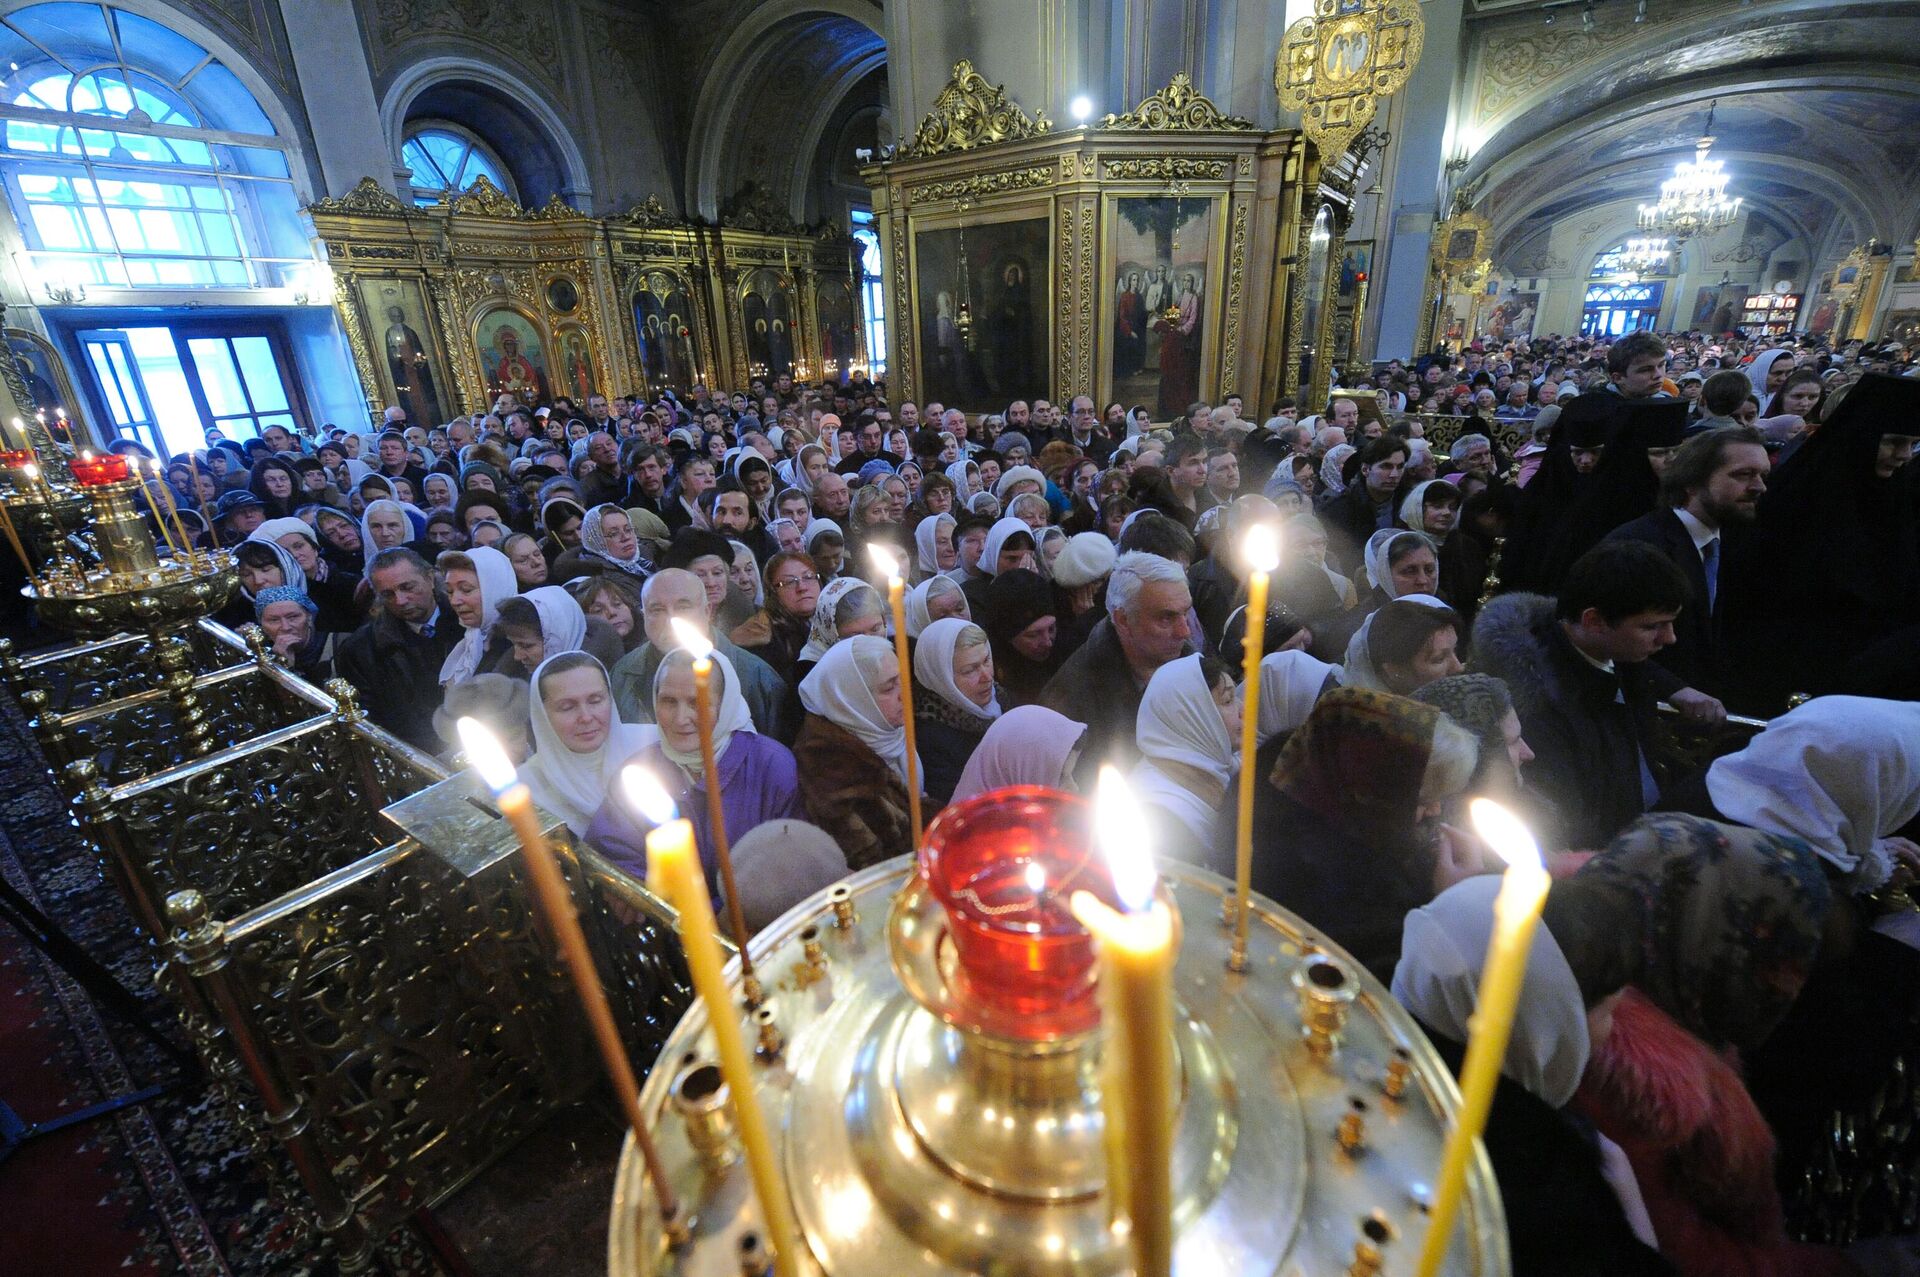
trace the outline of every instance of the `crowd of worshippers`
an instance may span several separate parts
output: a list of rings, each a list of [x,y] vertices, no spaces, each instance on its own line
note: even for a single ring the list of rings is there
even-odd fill
[[[1881,1272],[1888,1255],[1789,1241],[1785,1213],[1836,1109],[1864,1100],[1912,1038],[1920,994],[1920,926],[1897,892],[1920,863],[1920,545],[1919,388],[1899,351],[1640,334],[1521,342],[1373,368],[1307,416],[1285,401],[1263,418],[1234,395],[1166,424],[1116,402],[1021,400],[989,415],[890,399],[881,383],[752,386],[526,406],[505,395],[483,416],[298,438],[281,428],[173,461],[179,505],[239,558],[240,589],[222,619],[261,624],[280,659],[307,678],[349,680],[373,721],[420,748],[451,754],[458,717],[477,716],[505,738],[540,804],[613,860],[641,873],[646,823],[609,785],[636,758],[671,784],[714,874],[693,665],[672,623],[691,624],[716,646],[712,746],[745,910],[756,927],[839,876],[911,851],[910,776],[926,813],[1014,783],[1085,791],[1102,763],[1128,769],[1162,856],[1230,871],[1238,776],[1255,769],[1254,883],[1391,985],[1456,1067],[1489,930],[1497,862],[1460,819],[1469,795],[1496,796],[1524,815],[1558,872],[1488,1136],[1520,1274]],[[1280,535],[1258,673],[1257,758],[1240,758],[1247,530],[1264,522]],[[1773,721],[1702,771],[1684,733],[1721,728],[1731,708]],[[905,566],[908,669],[897,664],[880,548]],[[1423,438],[1433,416],[1460,417],[1444,450]],[[918,759],[909,767],[903,692],[911,692]]]

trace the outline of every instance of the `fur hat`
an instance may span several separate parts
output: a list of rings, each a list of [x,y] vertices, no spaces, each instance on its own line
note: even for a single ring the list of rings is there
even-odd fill
[[[432,721],[436,734],[451,748],[461,747],[456,725],[459,717],[470,716],[480,719],[497,732],[526,732],[530,721],[528,683],[500,674],[485,673],[449,685],[445,690],[442,706],[434,712]]]
[[[813,824],[793,819],[775,819],[758,825],[733,844],[732,853],[743,912],[750,932],[759,932],[799,902],[845,877],[849,870],[844,853],[830,835]]]

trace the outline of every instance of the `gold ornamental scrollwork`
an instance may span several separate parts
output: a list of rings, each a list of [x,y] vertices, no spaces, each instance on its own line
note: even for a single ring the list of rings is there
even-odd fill
[[[1188,72],[1177,72],[1166,88],[1146,98],[1131,112],[1106,115],[1096,127],[1108,130],[1139,131],[1251,131],[1257,127],[1251,120],[1222,113],[1211,100],[1196,90]]]
[[[1224,157],[1161,156],[1145,157],[1110,158],[1103,160],[1106,180],[1148,180],[1171,181],[1198,180],[1224,180],[1229,174],[1231,161]]]
[[[682,218],[667,208],[657,195],[651,195],[643,202],[636,205],[618,218],[612,219],[634,227],[643,228],[677,227],[685,224]]]
[[[1304,132],[1324,156],[1339,156],[1375,116],[1380,101],[1406,85],[1422,52],[1425,25],[1418,0],[1315,0],[1314,16],[1298,20],[1289,27],[1276,60],[1275,86],[1282,108],[1301,112]]]
[[[482,174],[463,192],[452,199],[450,206],[452,213],[512,219],[522,218],[525,214],[524,209]]]
[[[348,215],[408,215],[417,211],[414,207],[402,201],[379,185],[372,176],[364,177],[347,195],[337,199],[329,198],[316,199],[307,208],[308,213]]]
[[[1052,123],[1042,111],[1030,115],[1007,95],[1003,86],[991,85],[974,68],[970,60],[963,59],[956,63],[949,81],[936,97],[931,111],[920,124],[911,141],[897,152],[900,159],[920,158],[973,149],[986,144],[1037,137],[1052,131]]]
[[[1221,394],[1229,393],[1236,388],[1246,255],[1248,238],[1248,205],[1244,199],[1237,199],[1235,205],[1230,241],[1227,282],[1228,292],[1221,360]]]
[[[909,204],[919,204],[951,200],[972,200],[996,194],[1034,189],[1054,185],[1054,169],[1049,165],[1039,165],[1027,168],[972,175],[949,181],[928,183],[907,188]]]

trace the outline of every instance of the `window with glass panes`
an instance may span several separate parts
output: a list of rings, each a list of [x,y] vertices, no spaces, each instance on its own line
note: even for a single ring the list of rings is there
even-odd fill
[[[450,123],[435,121],[410,126],[402,148],[402,161],[412,172],[411,184],[414,203],[424,206],[440,203],[450,194],[464,191],[482,176],[508,196],[518,197],[500,158],[475,135]]]
[[[884,376],[887,365],[886,318],[881,249],[877,233],[873,227],[873,215],[870,210],[856,209],[852,211],[852,234],[860,249],[860,287],[865,329],[869,376]]]
[[[312,260],[284,142],[256,99],[235,74],[198,44],[153,20],[102,4],[50,3],[19,9],[0,19],[0,59],[9,66],[0,100],[0,175],[34,266],[47,277],[119,288],[275,287],[290,283],[289,271]]]

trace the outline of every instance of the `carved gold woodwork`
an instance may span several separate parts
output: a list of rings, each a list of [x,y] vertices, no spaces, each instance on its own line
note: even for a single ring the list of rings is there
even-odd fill
[[[1107,114],[1097,127],[1108,130],[1179,131],[1252,131],[1256,127],[1252,121],[1222,113],[1212,101],[1194,88],[1190,75],[1183,71],[1175,74],[1167,87],[1143,100],[1133,111],[1122,114]]]
[[[485,411],[492,402],[481,355],[482,321],[507,309],[520,316],[541,348],[548,394],[580,397],[568,349],[582,341],[596,391],[610,395],[646,391],[635,306],[649,271],[667,271],[684,286],[690,303],[686,338],[698,355],[695,373],[726,388],[747,388],[749,368],[736,282],[740,271],[771,266],[784,273],[794,309],[789,337],[796,375],[820,366],[820,323],[815,311],[824,281],[852,291],[856,347],[863,337],[850,238],[842,232],[801,229],[769,211],[748,190],[729,209],[744,225],[690,223],[653,197],[620,216],[590,218],[555,198],[539,208],[524,208],[482,178],[443,205],[421,208],[395,198],[369,177],[342,198],[317,200],[308,208],[335,272],[335,303],[373,418],[398,395],[382,342],[387,317],[370,313],[368,297],[385,280],[421,290],[426,298],[419,344],[426,349],[444,416]]]
[[[1301,113],[1303,130],[1323,156],[1338,156],[1374,118],[1380,101],[1404,87],[1419,59],[1424,41],[1424,20],[1417,0],[1315,0],[1314,14],[1290,25],[1276,59],[1274,80],[1281,107]]]
[[[1836,340],[1868,340],[1873,334],[1873,322],[1892,258],[1876,240],[1870,239],[1867,243],[1856,248],[1834,268],[1832,295],[1841,308],[1841,317],[1835,329]]]
[[[1053,124],[1042,111],[1030,115],[1007,95],[1003,87],[990,84],[974,68],[970,60],[963,59],[956,63],[949,81],[936,97],[933,106],[908,144],[899,148],[899,158],[923,158],[974,149],[983,145],[1034,138],[1050,132]]]
[[[1415,348],[1423,353],[1430,349],[1439,336],[1436,330],[1440,312],[1451,293],[1476,291],[1491,271],[1491,223],[1482,213],[1463,207],[1435,226],[1431,237],[1422,315]]]
[[[1116,363],[1121,200],[1157,198],[1210,203],[1204,270],[1199,303],[1197,394],[1210,400],[1236,390],[1252,402],[1279,394],[1287,336],[1270,344],[1269,331],[1289,300],[1283,254],[1275,246],[1277,222],[1291,224],[1301,197],[1295,132],[1264,133],[1221,113],[1183,76],[1135,109],[1092,128],[921,151],[903,147],[899,157],[864,168],[883,245],[890,318],[889,386],[897,400],[937,398],[970,411],[1000,411],[1012,397],[1091,395],[1102,403],[1117,397],[1122,381],[1136,394],[1140,372]],[[1034,242],[1047,257],[1043,308],[1039,265],[1033,265],[1033,322],[1048,324],[1048,366],[1016,390],[993,380],[995,279],[975,253],[997,251],[994,228],[1027,219],[1045,219],[1046,235]],[[980,376],[964,394],[951,371],[969,360]],[[952,256],[961,231],[970,268],[964,286]],[[972,309],[965,329],[957,322],[962,302]]]

